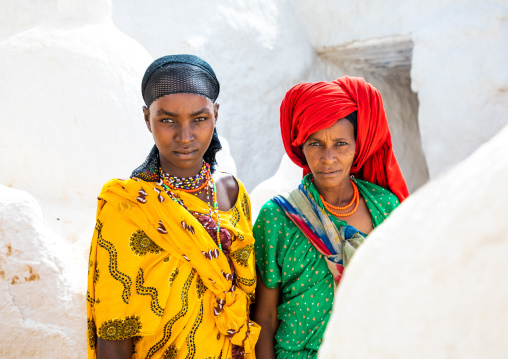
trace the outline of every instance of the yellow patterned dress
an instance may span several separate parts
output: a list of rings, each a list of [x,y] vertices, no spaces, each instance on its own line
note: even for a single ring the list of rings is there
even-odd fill
[[[240,189],[236,205],[227,212],[219,211],[221,226],[229,232],[232,241],[227,251],[222,252],[195,216],[170,199],[161,186],[155,182],[133,178],[125,180],[112,180],[105,184],[99,196],[96,225],[90,251],[87,299],[88,341],[88,358],[96,358],[97,337],[108,340],[119,340],[134,337],[134,353],[132,358],[231,358],[239,345],[247,358],[254,358],[254,347],[261,328],[249,320],[249,310],[256,283],[254,251],[249,198],[242,183],[238,181]],[[193,195],[177,191],[189,210],[204,214],[208,213],[208,205]]]

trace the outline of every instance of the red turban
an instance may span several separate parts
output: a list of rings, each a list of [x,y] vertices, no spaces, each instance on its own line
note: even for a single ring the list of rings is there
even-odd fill
[[[357,110],[357,126],[356,149],[354,161],[350,173],[361,179],[368,181],[390,190],[402,201],[408,196],[408,189],[393,151],[390,132],[380,93],[362,78],[344,76],[332,82],[302,83],[295,86],[286,93],[280,108],[280,118],[283,143],[287,153],[293,162],[304,169],[304,174],[311,173],[300,147],[312,133],[331,127],[337,121]]]

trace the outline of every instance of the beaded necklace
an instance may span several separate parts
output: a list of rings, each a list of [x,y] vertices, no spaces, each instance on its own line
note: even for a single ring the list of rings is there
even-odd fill
[[[355,213],[359,205],[359,192],[358,188],[351,178],[350,180],[351,185],[352,184],[354,192],[353,197],[349,204],[346,205],[341,207],[332,205],[324,200],[320,193],[319,196],[325,208],[332,214],[337,217],[347,217]],[[338,213],[333,210],[344,210],[350,208],[353,204],[354,203],[355,204],[353,208],[350,212],[346,213]]]
[[[220,229],[221,219],[219,215],[216,186],[214,181],[210,173],[210,167],[208,163],[204,162],[202,169],[196,176],[188,178],[182,178],[171,176],[159,168],[159,172],[161,181],[161,185],[172,200],[186,209],[189,213],[194,214],[194,212],[188,209],[180,197],[173,190],[180,190],[186,192],[186,193],[201,192],[203,188],[206,190],[208,209],[209,215],[213,220],[214,214],[217,219],[216,226],[217,245],[222,252],[222,247],[220,239]],[[209,193],[209,188],[212,191],[213,209],[212,208]],[[199,185],[199,181],[203,180],[203,184]]]
[[[203,161],[202,167],[200,171],[196,176],[184,178],[169,175],[159,167],[160,176],[167,185],[170,188],[174,190],[178,189],[187,193],[200,193],[203,188],[208,184],[210,177],[210,168],[209,164]]]

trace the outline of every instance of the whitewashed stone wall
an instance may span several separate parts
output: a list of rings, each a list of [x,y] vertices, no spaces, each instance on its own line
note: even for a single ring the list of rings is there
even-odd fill
[[[87,277],[80,272],[86,272],[86,266],[78,268],[72,264],[75,259],[71,244],[55,235],[45,226],[42,211],[35,199],[27,193],[0,185],[0,314],[2,319],[0,323],[0,358],[86,358],[86,321],[84,317],[84,297],[82,281]]]
[[[68,26],[74,27],[85,24],[111,22],[111,0],[91,0],[87,1],[75,0],[64,1],[58,0],[2,0],[1,4],[0,21],[0,41],[18,33],[43,25],[47,25],[55,21],[62,22],[66,22]]]
[[[298,10],[312,44],[319,51],[356,43],[381,41],[385,38],[407,35],[413,43],[411,75],[411,89],[418,94],[419,105],[418,118],[423,147],[431,178],[444,173],[453,165],[465,158],[507,124],[508,98],[508,67],[502,65],[508,63],[508,9],[506,1],[487,0],[483,1],[421,0],[401,2],[394,0],[383,1],[373,0],[359,2],[326,0],[317,2],[310,0],[301,0]]]
[[[88,242],[91,234],[96,197],[103,183],[109,178],[125,176],[143,160],[150,148],[152,141],[141,114],[140,78],[152,58],[141,46],[115,28],[103,13],[111,4],[105,0],[95,8],[97,16],[93,17],[86,2],[74,1],[60,1],[56,16],[28,30],[13,35],[0,43],[0,67],[2,71],[2,85],[0,89],[0,148],[2,168],[9,169],[0,172],[0,183],[15,188],[27,190],[41,202],[49,227],[74,242],[80,239]]]
[[[343,358],[353,359],[410,358],[508,358],[508,342],[505,337],[508,329],[508,285],[504,279],[508,276],[508,222],[504,219],[508,197],[508,126],[499,134],[444,176],[431,182],[405,201],[385,223],[372,232],[365,244],[358,250],[348,268],[335,296],[333,312],[319,355],[322,359]]]
[[[292,190],[298,186],[302,178],[303,170],[292,162],[286,154],[284,154],[277,171],[274,175],[257,186],[250,194],[252,211],[256,217],[263,205],[270,199],[279,194]]]

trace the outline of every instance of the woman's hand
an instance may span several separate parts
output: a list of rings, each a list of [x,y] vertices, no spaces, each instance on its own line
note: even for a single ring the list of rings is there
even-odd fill
[[[277,309],[280,297],[280,288],[270,289],[264,284],[258,271],[257,272],[256,301],[253,313],[253,320],[261,326],[261,330],[259,338],[255,348],[256,357],[261,359],[276,359],[275,346],[275,334],[279,325],[279,321],[277,317]]]
[[[129,338],[124,340],[105,340],[97,337],[97,359],[132,359],[133,343],[133,339]]]

